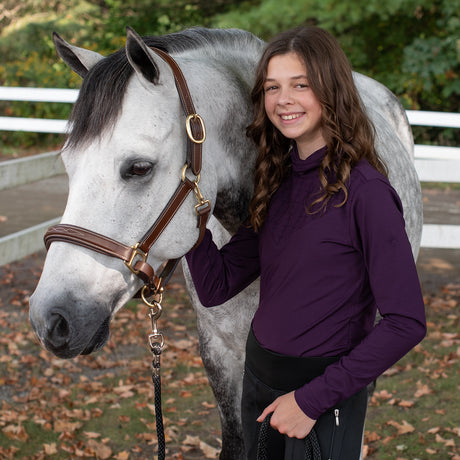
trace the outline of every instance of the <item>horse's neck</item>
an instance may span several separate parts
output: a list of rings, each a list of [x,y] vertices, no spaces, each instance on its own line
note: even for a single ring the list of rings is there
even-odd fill
[[[209,122],[208,136],[209,140],[204,146],[204,162],[209,161],[214,162],[217,179],[217,194],[214,209],[214,215],[224,227],[228,231],[233,234],[242,222],[247,218],[249,203],[253,189],[253,171],[256,155],[256,149],[246,135],[246,128],[252,121],[252,104],[250,100],[250,92],[252,88],[256,64],[260,53],[246,56],[230,54],[225,61],[217,65],[215,61],[211,65],[220,70],[216,79],[206,79],[206,85],[196,84],[207,111],[206,118]],[[200,75],[199,68],[195,68],[196,75]]]

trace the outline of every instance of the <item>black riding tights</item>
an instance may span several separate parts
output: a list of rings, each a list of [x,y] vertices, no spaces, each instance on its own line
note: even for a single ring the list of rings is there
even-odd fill
[[[260,425],[256,420],[267,406],[278,397],[299,387],[299,376],[304,384],[316,375],[321,375],[330,363],[331,358],[302,358],[298,359],[273,353],[260,347],[253,334],[250,331],[246,349],[246,360],[242,401],[242,421],[247,460],[256,460]],[[317,421],[314,427],[320,446],[322,460],[360,460],[368,394],[366,387],[346,400],[322,414]],[[290,438],[270,428],[268,438],[267,452],[269,460],[305,460],[304,441],[294,438]],[[320,368],[324,363],[324,369]]]
[[[317,421],[314,427],[320,446],[322,460],[359,460],[361,453],[364,424],[367,405],[367,389],[364,389],[340,404],[324,413]],[[256,460],[260,424],[256,420],[267,405],[286,392],[271,389],[257,379],[250,370],[246,369],[244,379],[242,410],[242,414],[244,438],[248,460]],[[305,460],[303,440],[288,437],[270,428],[267,450],[270,460]]]

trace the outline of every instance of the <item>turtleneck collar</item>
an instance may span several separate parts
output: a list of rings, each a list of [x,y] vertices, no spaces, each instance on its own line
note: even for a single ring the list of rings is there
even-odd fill
[[[320,165],[322,161],[327,150],[327,146],[322,147],[313,153],[304,160],[300,159],[298,151],[297,146],[294,142],[291,152],[292,168],[295,173],[300,173],[302,174],[312,170],[316,170]]]

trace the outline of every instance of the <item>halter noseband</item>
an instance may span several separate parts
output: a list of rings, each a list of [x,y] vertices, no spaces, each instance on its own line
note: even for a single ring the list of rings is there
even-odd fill
[[[186,81],[180,68],[172,57],[161,49],[151,48],[171,67],[174,77],[176,86],[186,118],[187,146],[187,158],[181,173],[181,182],[165,207],[155,222],[140,241],[133,246],[129,246],[105,236],[78,226],[67,224],[60,224],[50,227],[44,237],[46,249],[55,241],[66,242],[81,246],[111,257],[119,258],[124,261],[128,268],[143,281],[142,298],[146,295],[153,295],[161,292],[164,285],[178,263],[179,259],[168,260],[160,275],[156,276],[153,268],[147,262],[148,253],[155,242],[164,230],[178,210],[190,192],[194,191],[198,203],[195,207],[198,221],[199,237],[194,247],[200,243],[204,235],[206,224],[211,208],[210,201],[204,199],[198,187],[202,163],[202,145],[206,137],[205,125],[201,116],[196,113],[194,106]],[[186,176],[186,172],[189,167],[195,176],[195,180],[191,180]]]

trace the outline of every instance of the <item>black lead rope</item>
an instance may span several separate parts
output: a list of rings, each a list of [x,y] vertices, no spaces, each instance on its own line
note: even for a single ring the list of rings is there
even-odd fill
[[[161,390],[160,358],[162,349],[161,344],[157,343],[152,345],[151,349],[154,356],[152,363],[152,379],[154,386],[154,402],[155,410],[156,426],[158,445],[158,460],[165,460],[165,441],[163,421],[162,411]]]
[[[150,309],[148,316],[150,318],[152,330],[148,337],[148,342],[153,356],[152,365],[152,380],[154,387],[154,400],[156,427],[158,446],[158,453],[157,460],[165,460],[165,453],[166,447],[162,411],[161,384],[161,355],[164,345],[164,334],[158,330],[157,322],[162,312],[162,308],[161,303],[163,295],[163,288],[169,281],[180,259],[176,259],[168,261],[160,276],[161,284],[155,288],[157,289],[153,296],[159,300],[148,301],[144,295],[141,296],[144,302]]]
[[[305,460],[321,460],[321,453],[319,444],[318,439],[316,433],[313,428],[304,440],[304,444]],[[270,426],[270,422],[272,414],[269,414],[262,423],[259,434],[259,439],[257,451],[257,460],[268,460],[267,449],[267,442],[269,431]]]

